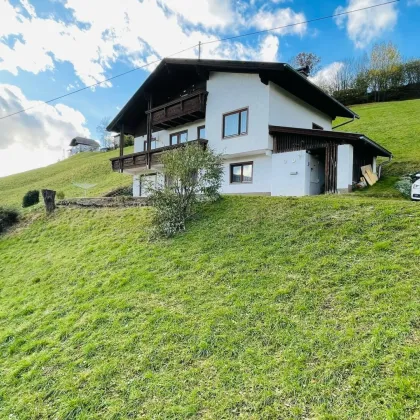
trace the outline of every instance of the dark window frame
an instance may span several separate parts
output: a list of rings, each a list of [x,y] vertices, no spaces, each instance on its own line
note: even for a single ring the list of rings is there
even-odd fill
[[[201,138],[200,134],[200,130],[203,129],[205,130],[205,125],[200,125],[202,126],[198,126],[197,129],[197,139],[200,139]]]
[[[188,143],[188,130],[183,130],[178,132],[172,133],[170,135],[170,144],[171,146],[176,144],[180,144],[181,143],[180,140],[181,135],[186,133],[187,135],[186,143],[187,141]],[[176,143],[173,143],[172,139],[174,138],[175,136],[177,140]]]
[[[253,182],[253,173],[254,175],[253,161],[249,161],[245,162],[241,162],[231,163],[230,166],[229,177],[230,175],[230,184],[252,184]],[[243,178],[243,166],[247,166],[245,165],[251,165],[252,170],[251,171],[251,181],[244,181]],[[237,182],[236,181],[232,181],[233,177],[233,168],[238,166],[241,166],[241,181]]]
[[[325,129],[321,126],[313,122],[312,125],[312,129],[317,130],[323,130]]]
[[[248,134],[249,122],[249,107],[245,107],[240,109],[223,114],[222,119],[222,139],[226,139],[234,137],[244,136]],[[234,115],[234,114],[238,114],[239,115],[238,122],[238,134],[229,135],[225,135],[225,119],[227,116]],[[243,111],[247,111],[246,131],[243,133],[241,133],[241,114]]]

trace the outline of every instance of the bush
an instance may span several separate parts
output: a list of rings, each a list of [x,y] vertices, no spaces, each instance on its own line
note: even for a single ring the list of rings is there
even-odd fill
[[[186,221],[197,211],[199,203],[206,201],[212,201],[218,198],[223,174],[223,163],[222,156],[209,149],[203,149],[199,144],[188,144],[180,148],[167,151],[162,155],[161,160],[165,182],[159,185],[149,185],[147,189],[149,193],[149,203],[156,208],[153,219],[153,226],[152,237],[169,237],[185,229]]]
[[[39,203],[39,196],[40,194],[38,190],[30,190],[24,195],[23,200],[22,207],[26,208],[36,204]]]
[[[404,197],[409,198],[411,197],[411,189],[413,182],[412,183],[412,178],[409,176],[405,176],[398,179],[400,180],[396,182],[395,187]]]
[[[63,191],[58,191],[56,195],[57,199],[63,200],[65,197],[65,195]]]
[[[18,211],[11,209],[0,207],[0,234],[6,230],[9,227],[16,223],[17,223],[19,215]]]

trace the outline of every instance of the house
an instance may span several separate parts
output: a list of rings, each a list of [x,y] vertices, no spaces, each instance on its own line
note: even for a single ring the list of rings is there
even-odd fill
[[[99,150],[100,146],[98,142],[94,140],[82,137],[76,137],[71,140],[71,141],[69,145],[71,147],[70,151],[70,155],[73,155],[82,152],[91,151],[95,151]]]
[[[133,135],[135,139],[134,153],[125,155],[120,144],[120,156],[111,160],[113,170],[134,175],[133,196],[147,195],[147,184],[162,179],[159,156],[164,151],[193,141],[223,153],[225,166],[222,194],[261,194],[279,196],[298,196],[349,191],[354,183],[361,178],[361,166],[371,164],[375,172],[377,156],[392,158],[390,152],[364,135],[332,131],[332,123],[338,116],[353,120],[360,117],[312,83],[303,69],[296,70],[287,64],[276,63],[165,58],[109,125],[107,130]]]

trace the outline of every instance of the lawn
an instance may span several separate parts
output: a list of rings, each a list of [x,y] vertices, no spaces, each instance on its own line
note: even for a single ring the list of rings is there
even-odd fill
[[[227,419],[240,417],[252,419],[419,419],[419,346],[420,206],[405,200],[331,197],[307,198],[227,197],[207,209],[201,217],[189,224],[188,232],[166,242],[147,242],[148,209],[81,210],[61,209],[49,219],[37,212],[26,215],[25,222],[0,240],[0,419],[75,419],[180,418]]]
[[[119,174],[112,171],[109,159],[118,155],[119,151],[104,152],[91,152],[81,153],[52,165],[45,167],[6,177],[0,178],[0,205],[6,205],[21,206],[23,196],[28,190],[48,188],[64,192],[67,197],[79,197],[84,195],[84,190],[73,185],[73,183],[84,183],[93,184],[96,186],[88,191],[88,196],[97,196],[110,191],[115,188],[122,186],[126,186],[132,184],[132,176]],[[127,147],[123,153],[133,153],[133,147]]]

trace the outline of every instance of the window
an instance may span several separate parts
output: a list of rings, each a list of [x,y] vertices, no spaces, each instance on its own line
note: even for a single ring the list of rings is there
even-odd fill
[[[234,112],[223,115],[223,138],[242,135],[247,134],[248,130],[248,109],[243,109]]]
[[[205,139],[206,137],[205,131],[205,127],[204,125],[202,126],[197,127],[197,138],[200,139]]]
[[[324,130],[325,129],[321,126],[315,123],[312,123],[312,129],[320,130]]]
[[[188,132],[187,130],[179,132],[175,133],[174,133],[170,135],[170,145],[173,145],[183,143],[188,141]]]
[[[247,162],[245,163],[239,163],[231,164],[230,169],[230,183],[251,183],[253,179],[253,162]]]
[[[156,138],[152,138],[151,141],[151,150],[155,149],[157,146],[157,142]],[[147,151],[147,140],[145,140],[144,143],[144,151]]]

